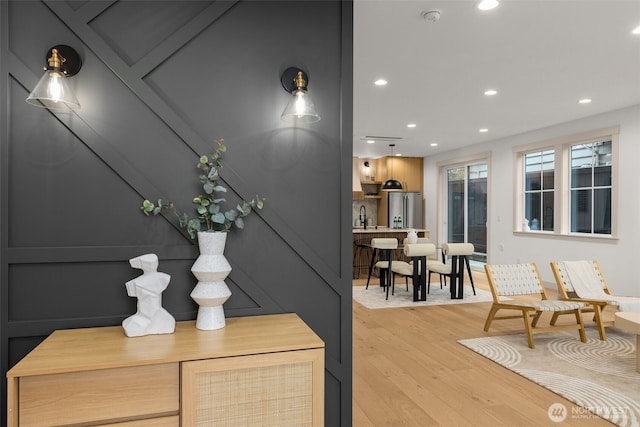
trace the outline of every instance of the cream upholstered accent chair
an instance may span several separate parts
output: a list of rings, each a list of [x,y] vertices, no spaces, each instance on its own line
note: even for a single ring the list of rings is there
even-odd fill
[[[442,278],[445,277],[445,285],[447,276],[451,279],[453,272],[453,264],[458,258],[460,270],[465,266],[468,273],[474,296],[476,293],[469,263],[468,256],[473,255],[475,249],[473,243],[445,243],[442,247],[442,262],[436,262],[428,263],[429,276],[428,277],[427,291],[429,291],[431,278],[431,273],[436,273],[440,275],[441,283],[441,289],[442,287]],[[451,263],[446,262],[446,258],[451,258]]]
[[[547,332],[578,329],[581,342],[586,342],[586,337],[580,309],[586,304],[581,302],[556,300],[549,300],[544,287],[537,267],[535,263],[526,264],[493,265],[485,264],[485,269],[494,300],[485,323],[484,331],[488,331],[493,320],[523,318],[529,347],[534,348],[533,334]],[[574,313],[576,324],[550,325],[546,327],[538,327],[537,324],[543,312],[558,313]],[[521,311],[521,315],[495,316],[499,310],[512,310]],[[503,301],[501,297],[510,297],[510,301]]]
[[[385,249],[396,249],[398,245],[397,239],[393,238],[375,238],[370,240],[370,246],[372,249],[370,264],[366,286],[366,290],[368,288],[373,269],[375,268],[379,269],[380,286],[386,286],[383,282],[387,276],[386,271],[388,268],[388,260],[385,255]]]
[[[430,262],[439,262],[428,259],[436,254],[436,249],[435,244],[426,242],[422,243],[407,243],[406,238],[403,247],[403,254],[411,259],[410,263],[402,262],[392,262],[392,272],[394,276],[397,274],[405,277],[408,291],[408,278],[412,278],[414,297],[414,301],[419,299],[426,300],[426,294],[424,277],[428,268]],[[393,285],[392,287],[392,295],[393,293]]]
[[[425,255],[431,258],[427,258],[427,265],[434,262],[440,262],[433,259],[436,253],[436,249],[435,244],[431,243],[429,238],[418,238],[416,242],[412,244],[408,243],[408,239],[404,237],[403,244],[403,252],[408,258],[412,258],[412,256],[407,254],[405,248],[409,247],[406,245],[412,245],[415,251],[419,247],[415,244],[427,244],[432,245],[433,249],[433,253]],[[397,274],[405,277],[405,281],[408,289],[408,278],[413,275],[413,264],[414,260],[411,259],[409,263],[404,262],[402,263],[397,263],[394,261],[392,270],[394,274]],[[429,249],[424,249],[427,247],[422,247],[421,251],[425,250],[430,253],[430,246]]]
[[[601,340],[606,340],[605,327],[613,326],[614,320],[606,321],[603,317],[602,313],[606,306],[614,307],[620,311],[640,311],[640,297],[629,297],[613,295],[609,288],[598,261],[563,261],[550,263],[556,282],[561,299],[584,302],[589,306],[582,312],[593,312],[596,325]],[[552,324],[557,320],[559,314],[552,317]]]
[[[393,274],[390,268],[397,264],[408,264],[403,261],[393,260],[393,251],[398,248],[398,240],[395,238],[373,238],[371,241],[371,246],[373,250],[372,258],[371,262],[374,268],[379,268],[380,286],[386,287],[386,299],[388,299],[389,289],[393,287]],[[371,272],[371,268],[369,274],[369,275],[365,289],[368,289]],[[379,261],[375,262],[376,253]]]

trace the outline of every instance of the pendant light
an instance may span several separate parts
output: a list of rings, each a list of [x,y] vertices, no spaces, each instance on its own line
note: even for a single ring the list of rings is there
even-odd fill
[[[401,183],[397,180],[393,179],[393,148],[396,144],[388,144],[391,148],[391,170],[390,179],[386,180],[382,186],[382,190],[388,190],[386,191],[395,190],[402,190],[403,188]]]

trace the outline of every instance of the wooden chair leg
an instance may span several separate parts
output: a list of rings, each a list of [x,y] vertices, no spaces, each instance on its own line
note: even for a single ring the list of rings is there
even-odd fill
[[[528,345],[531,349],[535,348],[534,342],[533,339],[532,324],[530,323],[531,319],[529,315],[529,311],[527,310],[522,310],[523,318],[525,325],[526,332],[527,336]],[[535,317],[534,315],[534,321],[536,321],[539,316],[538,313]]]
[[[577,324],[579,325],[579,334],[581,342],[586,342],[587,340],[584,328],[584,326],[581,314],[581,309],[577,309],[575,310],[574,311],[575,315]]]
[[[492,304],[492,306],[485,322],[484,329],[486,333],[489,329],[491,324],[496,314],[499,309],[500,308]]]
[[[555,325],[558,318],[559,318],[560,312],[554,312],[551,319],[550,324],[550,325],[554,326]]]
[[[535,327],[537,326],[537,323],[540,318],[542,313],[541,311],[537,311],[535,315],[534,314],[533,319],[530,326]]]
[[[593,304],[594,316],[594,318],[596,325],[598,329],[599,335],[600,340],[605,341],[606,339],[606,335],[603,323],[602,322],[602,308],[601,306],[597,304]]]

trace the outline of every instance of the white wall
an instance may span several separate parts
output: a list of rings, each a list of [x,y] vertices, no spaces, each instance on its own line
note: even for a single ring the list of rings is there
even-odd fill
[[[491,152],[488,217],[488,250],[489,262],[494,264],[522,262],[536,262],[547,285],[556,285],[548,262],[559,260],[598,259],[612,291],[619,294],[640,296],[640,105],[631,107],[558,125],[425,158],[424,166],[426,209],[426,228],[431,230],[434,241],[442,241],[442,237],[436,235],[438,228],[437,220],[438,198],[438,162],[467,157],[477,153]],[[620,126],[619,143],[619,206],[617,219],[619,232],[617,240],[591,239],[514,234],[514,168],[512,147],[608,127]]]

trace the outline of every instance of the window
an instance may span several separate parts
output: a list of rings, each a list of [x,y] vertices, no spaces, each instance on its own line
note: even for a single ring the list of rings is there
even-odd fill
[[[571,145],[570,212],[570,224],[571,232],[602,234],[611,234],[612,162],[612,144],[610,140],[590,143]]]
[[[611,237],[615,236],[615,210],[616,190],[615,186],[616,152],[618,127],[513,148],[518,171],[516,185],[515,231],[533,232],[545,234],[583,236],[598,236]]]
[[[525,165],[524,169],[525,173],[524,180],[525,184],[524,193],[524,208],[525,218],[530,230],[542,230],[553,231],[554,227],[554,162],[555,154],[553,150],[546,150],[525,154],[524,159]]]

